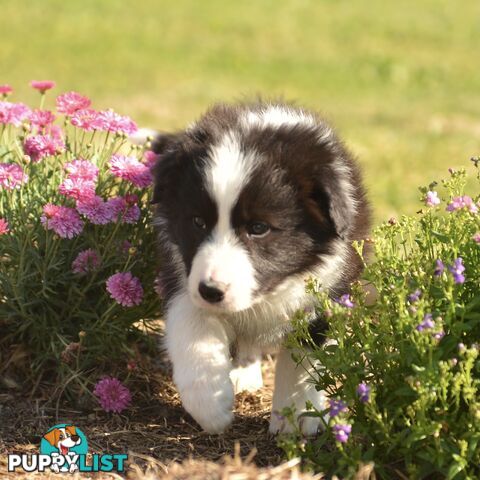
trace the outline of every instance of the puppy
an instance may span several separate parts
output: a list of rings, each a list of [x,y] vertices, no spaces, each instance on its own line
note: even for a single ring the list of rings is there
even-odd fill
[[[154,168],[155,225],[158,231],[161,271],[158,281],[165,294],[166,316],[166,346],[173,365],[173,377],[185,408],[206,432],[222,433],[233,420],[234,389],[229,374],[234,366],[257,362],[262,353],[279,346],[270,430],[273,434],[292,429],[278,413],[285,407],[294,407],[298,418],[308,400],[319,410],[326,408],[324,392],[318,392],[308,380],[310,364],[297,365],[281,343],[291,328],[290,318],[298,309],[312,309],[316,302],[305,290],[305,281],[313,277],[334,297],[344,294],[361,273],[361,262],[352,247],[352,241],[366,237],[369,226],[369,210],[359,171],[351,156],[329,125],[313,112],[274,102],[239,105],[216,105],[185,131],[156,137],[152,149],[161,156]],[[316,434],[319,418],[301,417],[300,426],[305,435]],[[321,320],[312,319],[311,334],[320,339],[325,327]]]

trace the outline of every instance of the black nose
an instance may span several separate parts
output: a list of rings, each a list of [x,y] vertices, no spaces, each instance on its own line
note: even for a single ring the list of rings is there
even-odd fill
[[[79,436],[77,435],[72,435],[71,437],[72,441],[77,442],[79,440]]]
[[[199,287],[199,292],[203,299],[211,303],[217,303],[221,302],[224,298],[225,292],[221,289],[219,284],[214,282],[200,282]]]

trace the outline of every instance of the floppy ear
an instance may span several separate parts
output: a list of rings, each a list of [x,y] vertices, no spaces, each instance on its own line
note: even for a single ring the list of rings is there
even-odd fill
[[[72,425],[69,425],[65,427],[67,433],[68,432],[71,436],[76,435],[76,427]]]
[[[57,447],[58,442],[60,437],[60,431],[56,428],[44,435],[44,437],[52,446]]]
[[[152,141],[151,149],[154,153],[158,154],[162,154],[166,153],[168,149],[174,146],[179,137],[180,133],[159,133]]]

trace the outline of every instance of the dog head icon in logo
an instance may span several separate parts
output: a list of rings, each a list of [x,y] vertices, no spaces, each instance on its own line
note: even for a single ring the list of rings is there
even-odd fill
[[[60,455],[64,457],[70,457],[71,459],[78,458],[78,455],[86,455],[88,450],[88,445],[86,437],[80,429],[74,425],[68,424],[58,424],[48,430],[48,431],[42,438],[40,445],[40,453],[56,457]],[[53,471],[74,471],[78,469],[76,463],[64,462],[59,462],[52,465]],[[59,463],[62,468],[59,468]]]

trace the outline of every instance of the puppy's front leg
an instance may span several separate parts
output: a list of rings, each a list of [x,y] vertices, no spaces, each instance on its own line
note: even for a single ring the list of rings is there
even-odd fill
[[[173,299],[167,312],[166,329],[166,339],[167,347],[173,366],[173,378],[179,392],[184,407],[200,425],[204,430],[210,433],[222,433],[229,425],[233,418],[233,410],[234,395],[233,388],[229,375],[231,368],[229,342],[224,328],[218,319],[208,313],[199,311],[191,302],[188,296],[184,294]]]

